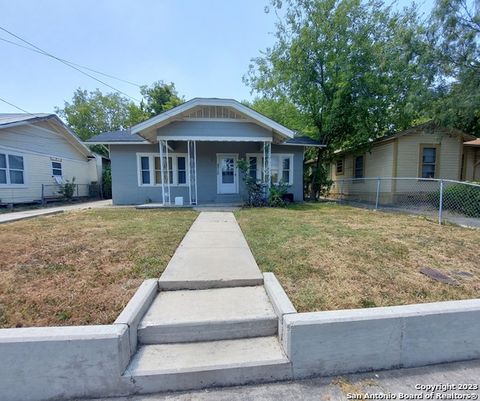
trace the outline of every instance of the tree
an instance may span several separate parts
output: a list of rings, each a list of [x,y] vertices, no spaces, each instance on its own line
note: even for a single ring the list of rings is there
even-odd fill
[[[143,98],[141,103],[140,108],[149,118],[159,114],[183,103],[184,99],[178,96],[178,94],[173,83],[167,84],[162,81],[157,81],[149,86],[145,85],[141,87],[140,92]]]
[[[389,131],[405,128],[418,116],[416,101],[418,95],[426,90],[433,77],[433,72],[422,63],[419,56],[426,46],[425,37],[414,7],[400,12],[394,12],[380,1],[337,0],[273,0],[271,5],[282,10],[284,17],[277,22],[276,43],[260,57],[254,59],[245,81],[257,92],[271,99],[286,98],[297,107],[300,113],[308,117],[308,126],[314,127],[314,138],[323,140],[326,150],[317,152],[311,196],[316,196],[321,184],[322,165],[333,157],[334,150],[341,148],[356,148]]]
[[[310,122],[307,115],[300,112],[296,106],[285,98],[261,98],[257,97],[251,102],[242,102],[247,106],[277,122],[303,135],[314,135],[316,129],[309,124]]]
[[[158,81],[149,86],[142,86],[140,91],[143,97],[140,106],[117,93],[111,93],[103,94],[99,89],[89,92],[80,88],[75,91],[70,102],[65,101],[63,108],[56,107],[55,112],[65,119],[69,127],[84,141],[94,136],[104,132],[126,129],[153,116],[161,113],[182,103],[183,99],[178,96],[173,83],[168,84]],[[105,148],[93,145],[92,149],[98,153],[105,154]]]
[[[430,22],[430,31],[432,47],[435,53],[435,59],[438,69],[437,84],[432,91],[427,106],[426,114],[433,118],[438,124],[450,127],[454,127],[480,137],[480,6],[477,0],[472,1],[462,0],[437,0]]]
[[[90,92],[78,88],[74,93],[71,102],[65,101],[63,108],[56,107],[55,112],[65,119],[69,127],[84,141],[103,132],[125,129],[130,126],[147,119],[142,110],[134,103],[117,93],[110,93],[104,94],[98,89]]]

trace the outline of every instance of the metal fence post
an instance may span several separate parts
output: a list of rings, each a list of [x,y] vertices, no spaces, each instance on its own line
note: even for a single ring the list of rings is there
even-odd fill
[[[45,204],[45,195],[44,184],[42,184],[41,199],[41,203],[43,207]]]
[[[380,177],[377,177],[377,182],[376,195],[375,210],[378,210],[379,202],[380,188],[381,180],[380,182]]]
[[[440,181],[439,206],[439,210],[438,221],[440,225],[442,224],[443,216],[443,193],[444,183],[442,178]]]

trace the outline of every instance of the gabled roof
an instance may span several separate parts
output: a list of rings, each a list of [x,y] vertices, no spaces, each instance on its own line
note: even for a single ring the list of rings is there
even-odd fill
[[[37,113],[33,114],[23,113],[0,113],[0,126],[13,124],[31,120],[36,120],[44,118],[49,116],[52,114],[44,113]]]
[[[250,120],[267,129],[271,130],[279,135],[285,140],[294,137],[295,132],[265,116],[233,99],[205,98],[195,98],[176,107],[136,125],[131,128],[132,133],[139,133],[145,130],[150,129],[164,125],[173,120],[178,116],[196,107],[207,106],[217,106],[230,108],[241,114]]]
[[[449,128],[440,126],[436,124],[432,121],[428,121],[428,122],[414,126],[402,131],[396,132],[392,134],[388,134],[371,140],[365,143],[365,145],[371,144],[372,146],[401,137],[406,135],[418,133],[419,131],[426,130],[424,131],[431,130],[432,132],[437,131],[441,131],[456,135],[461,136],[463,141],[470,140],[474,139],[475,137],[460,130],[455,128]],[[340,149],[335,151],[335,154],[347,154],[356,151],[351,149]]]
[[[70,130],[66,124],[55,114],[41,113],[0,113],[0,130],[22,125],[32,125],[39,122],[46,121],[53,123],[64,134],[66,139],[83,154],[87,157],[93,156],[90,150],[80,139],[74,132]]]
[[[126,130],[120,130],[102,133],[91,138],[84,142],[90,144],[150,144],[145,139],[137,134],[132,134],[129,128]]]

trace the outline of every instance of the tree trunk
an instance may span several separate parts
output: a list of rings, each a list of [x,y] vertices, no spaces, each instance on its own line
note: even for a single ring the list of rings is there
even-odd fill
[[[321,163],[321,156],[322,152],[321,148],[317,148],[317,155],[314,170],[313,168],[312,181],[310,191],[310,200],[317,200],[320,188],[319,183],[319,177],[320,171],[319,171]]]

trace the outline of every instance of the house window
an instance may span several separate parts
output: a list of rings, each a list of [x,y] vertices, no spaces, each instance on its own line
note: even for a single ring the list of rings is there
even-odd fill
[[[149,157],[144,156],[140,158],[141,162],[141,184],[146,185],[150,184],[150,168]]]
[[[354,178],[359,179],[360,179],[364,178],[364,156],[362,155],[358,156],[356,156],[354,162]]]
[[[258,162],[258,157],[256,156],[250,156],[249,159],[249,173],[250,177],[256,180],[259,178],[257,176],[258,170],[257,166]]]
[[[178,184],[186,184],[186,179],[187,175],[186,174],[186,157],[182,156],[178,156],[180,157],[177,157],[177,180]]]
[[[282,182],[289,185],[293,185],[293,155],[289,154],[271,154],[271,182],[274,184],[278,184]],[[263,178],[263,155],[259,154],[247,154],[247,159],[249,162],[249,176],[260,182]]]
[[[421,146],[421,165],[420,178],[435,178],[436,174],[437,152],[437,148],[435,147]]]
[[[141,186],[158,186],[162,185],[161,163],[161,159],[157,154],[151,153],[143,153],[141,154],[137,154],[138,160],[138,181]],[[168,162],[168,179],[170,185],[186,185],[187,181],[187,157],[183,154],[175,154],[169,153]]]
[[[344,159],[337,159],[336,162],[336,175],[343,175],[344,173]]]
[[[53,176],[57,176],[61,177],[63,175],[62,172],[62,163],[60,162],[52,162],[52,174]]]
[[[161,185],[162,183],[161,171],[160,158],[159,156],[155,157],[154,156],[155,172],[155,181],[154,181],[156,185]],[[173,178],[173,172],[172,157],[168,157],[168,175],[169,183],[172,184],[174,183]]]
[[[290,181],[291,161],[292,160],[288,157],[283,157],[282,159],[281,157],[282,163],[282,175],[281,179],[283,183],[289,183]]]
[[[1,153],[0,154],[0,184],[5,184],[24,185],[24,161],[23,156]]]

